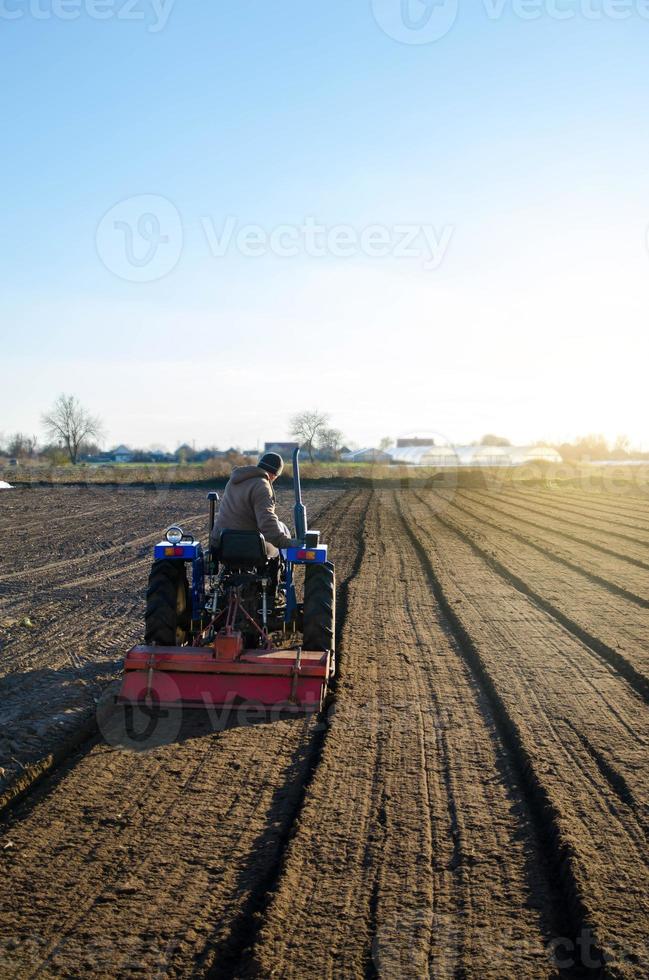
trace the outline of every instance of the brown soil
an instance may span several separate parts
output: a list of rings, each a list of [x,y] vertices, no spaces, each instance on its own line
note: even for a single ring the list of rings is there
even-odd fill
[[[96,702],[107,683],[118,676],[125,651],[142,637],[145,588],[154,545],[170,523],[177,522],[200,538],[205,532],[208,515],[204,492],[172,488],[161,490],[35,488],[6,491],[2,498],[0,516],[0,790],[25,767],[36,763],[67,740],[95,712]],[[338,496],[339,491],[315,491],[309,494],[309,512],[314,518]],[[289,520],[292,495],[282,490],[277,497],[285,519]]]
[[[50,976],[460,977],[645,976],[649,973],[648,767],[649,757],[649,643],[647,574],[638,561],[648,514],[643,502],[625,498],[623,512],[604,494],[352,491],[314,491],[308,504],[337,560],[340,671],[332,704],[321,719],[169,715],[142,744],[128,737],[105,697],[99,717],[102,735],[87,741],[6,816],[0,832],[0,972],[3,977]],[[9,773],[53,748],[60,714],[70,732],[116,669],[124,647],[141,633],[142,595],[151,546],[163,525],[180,518],[196,533],[204,526],[201,493],[179,489],[160,500],[154,492],[30,490],[3,500],[0,593],[4,640],[0,656],[0,763]]]

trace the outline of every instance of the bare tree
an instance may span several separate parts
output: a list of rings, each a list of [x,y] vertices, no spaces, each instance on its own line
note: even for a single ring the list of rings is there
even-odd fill
[[[31,458],[35,455],[37,446],[37,440],[36,436],[28,436],[21,432],[17,432],[8,438],[7,452],[10,457],[23,458],[27,457]]]
[[[338,457],[343,441],[343,433],[337,429],[328,427],[321,430],[319,434],[318,441],[319,448],[329,454],[334,458]]]
[[[385,437],[381,438],[378,448],[382,451],[385,451],[390,448],[394,445],[394,440],[390,437]]]
[[[73,465],[77,463],[79,452],[83,443],[90,438],[101,439],[102,435],[102,423],[98,417],[90,415],[83,407],[75,396],[60,394],[49,413],[43,415],[42,422],[49,436],[64,446]]]
[[[314,448],[322,432],[326,428],[329,421],[329,414],[315,410],[307,410],[294,415],[291,420],[291,436],[298,440],[307,449],[311,463],[314,459]]]

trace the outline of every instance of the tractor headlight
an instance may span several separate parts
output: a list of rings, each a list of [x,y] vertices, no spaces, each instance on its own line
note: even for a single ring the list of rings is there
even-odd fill
[[[181,541],[183,537],[183,532],[181,528],[177,526],[170,526],[167,530],[165,535],[166,539],[170,544],[174,545],[178,545]]]

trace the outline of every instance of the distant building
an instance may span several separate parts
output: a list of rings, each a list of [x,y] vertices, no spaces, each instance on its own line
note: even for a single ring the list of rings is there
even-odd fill
[[[514,467],[536,462],[561,463],[563,458],[556,450],[545,446],[445,446],[419,446],[397,447],[387,451],[394,463],[433,467],[490,467],[497,466]]]
[[[556,464],[561,464],[563,461],[561,454],[554,448],[546,446],[521,447],[508,447],[511,455],[511,465],[523,465],[529,462],[544,462]]]
[[[112,457],[113,462],[118,463],[130,463],[133,459],[133,453],[126,445],[121,445],[111,451],[109,455]]]
[[[285,442],[279,442],[265,442],[264,447],[264,452],[274,452],[280,454],[285,459],[289,459],[296,448],[299,448],[299,443],[287,441]]]
[[[390,454],[379,449],[369,448],[364,448],[353,451],[341,455],[341,461],[349,463],[391,463],[392,461]]]
[[[221,451],[215,451],[210,454],[210,458],[217,459],[222,459],[228,461],[230,461],[239,457],[248,455],[249,454],[234,447],[230,447],[229,449]]]
[[[203,449],[184,457],[193,463],[204,463],[210,460],[217,459],[223,459],[233,450],[225,451],[221,451],[214,449]]]
[[[459,450],[450,446],[436,446],[428,443],[420,446],[408,445],[404,447],[396,447],[388,449],[387,453],[393,462],[411,465],[434,466],[446,466],[453,467],[461,465]]]
[[[325,462],[334,462],[339,460],[342,454],[341,451],[324,448],[319,449],[314,449],[313,454],[314,461]]]

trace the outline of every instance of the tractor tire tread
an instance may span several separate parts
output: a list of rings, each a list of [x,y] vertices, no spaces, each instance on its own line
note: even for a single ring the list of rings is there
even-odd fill
[[[335,651],[335,573],[333,563],[328,562],[320,565],[310,565],[306,566],[305,579],[303,621],[303,644],[305,649],[310,650]]]
[[[184,563],[162,559],[154,562],[151,569],[146,595],[145,628],[145,644],[177,645],[177,628],[186,632],[189,627],[189,591]],[[185,590],[185,610],[179,615],[177,604],[179,585]]]

